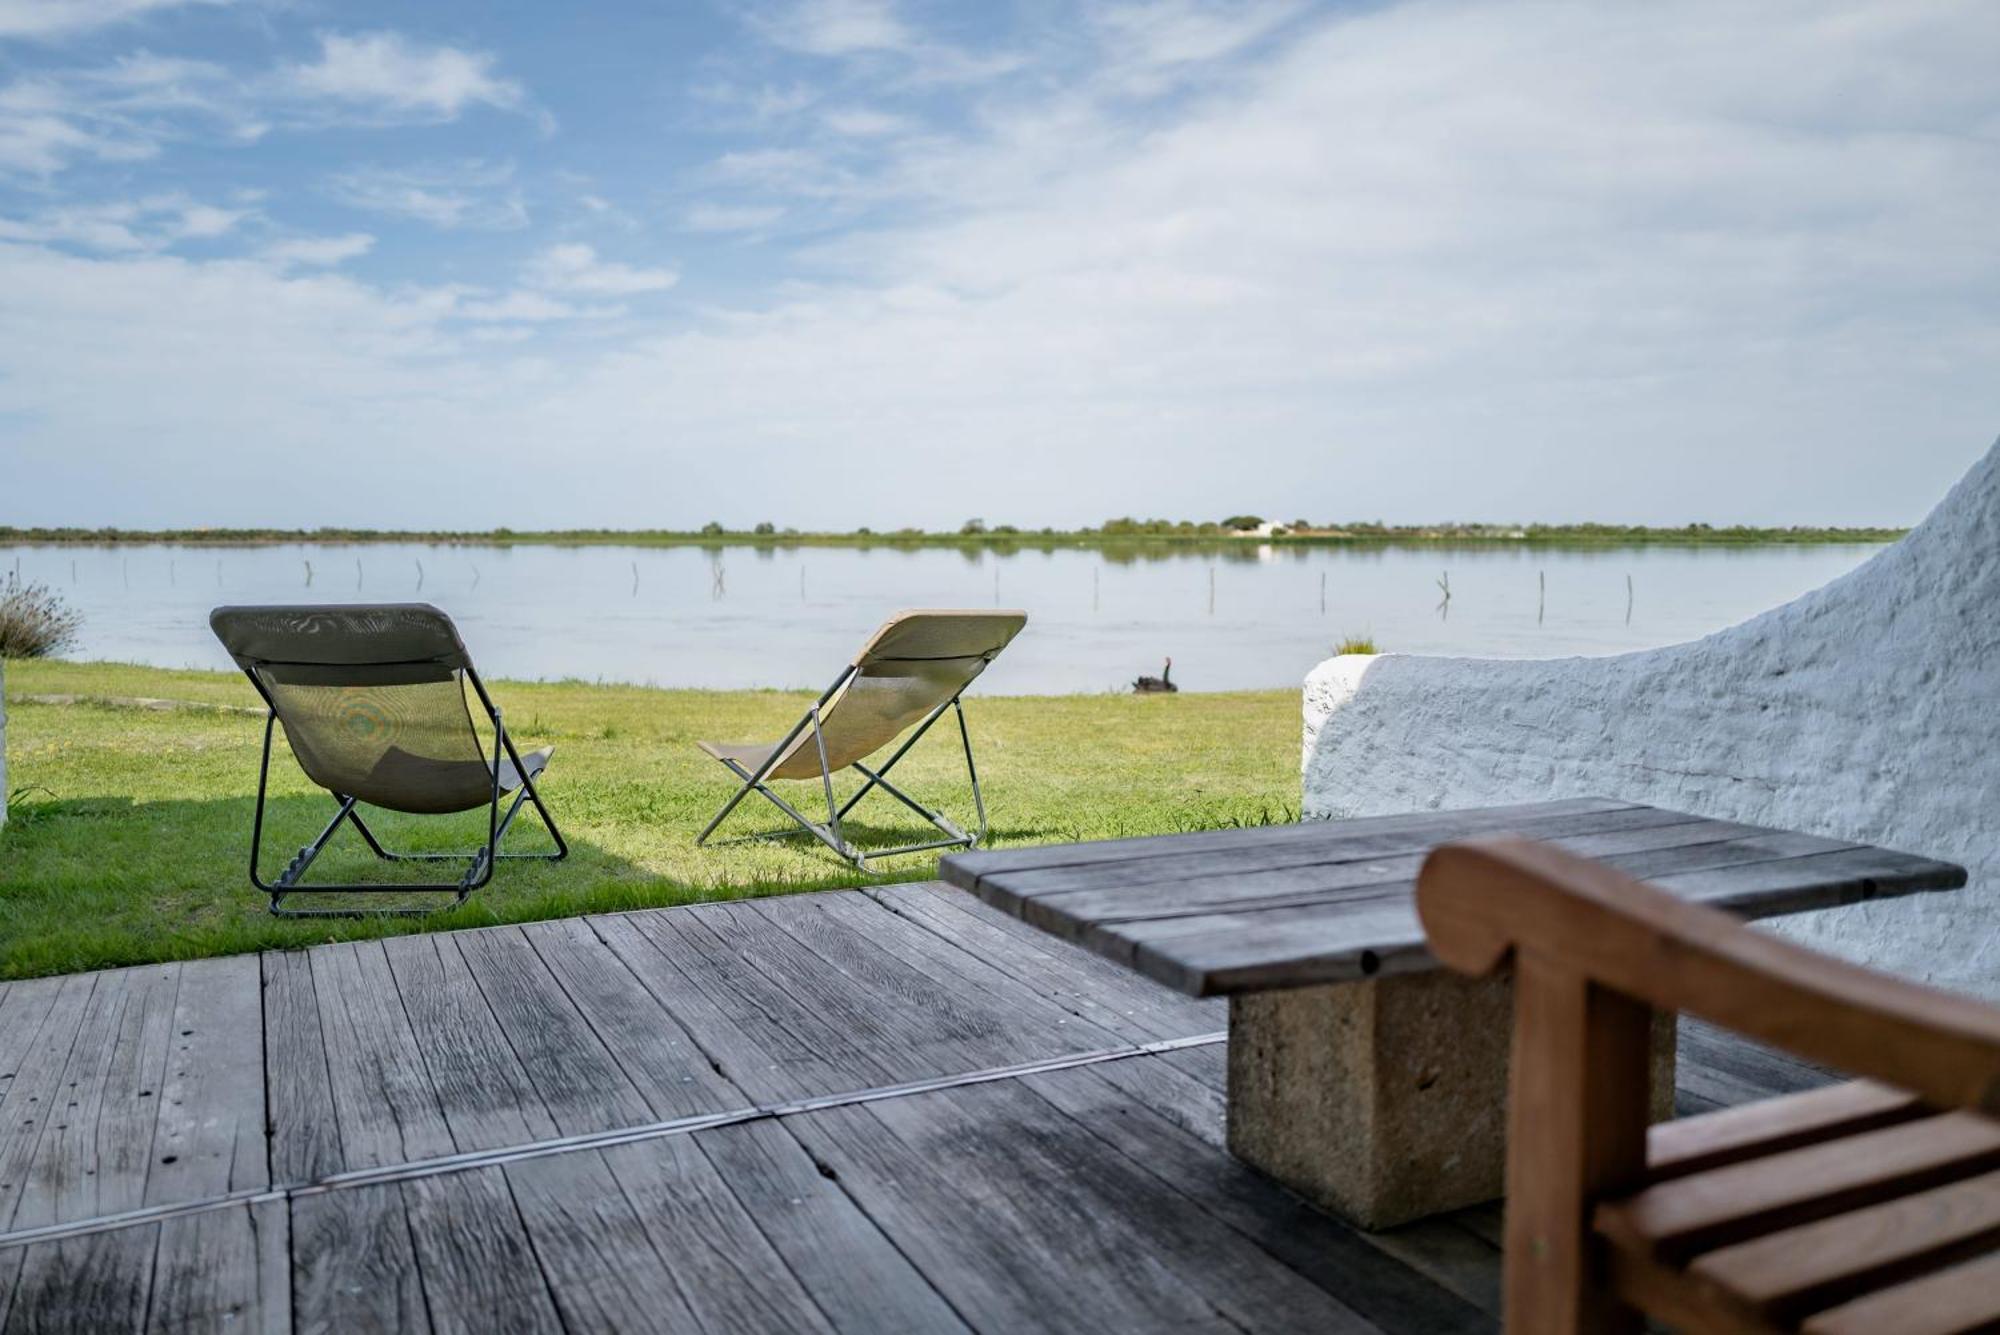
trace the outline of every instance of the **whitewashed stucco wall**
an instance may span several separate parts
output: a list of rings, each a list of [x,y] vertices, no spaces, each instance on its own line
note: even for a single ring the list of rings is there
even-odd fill
[[[2000,999],[2000,442],[1920,526],[1854,572],[1787,605],[1697,642],[1616,657],[1513,661],[1391,656],[1331,658],[1309,676],[1305,686],[1304,811],[1308,817],[1334,817],[1598,794],[1883,845],[1964,863],[1973,877],[1965,891],[1879,902],[1780,920],[1772,926],[1797,940],[1904,975]]]

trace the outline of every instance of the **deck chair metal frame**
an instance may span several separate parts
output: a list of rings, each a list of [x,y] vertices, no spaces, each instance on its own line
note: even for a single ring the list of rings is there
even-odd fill
[[[535,764],[521,756],[497,706],[468,658],[463,654],[454,666],[471,687],[493,730],[493,751],[488,763],[492,778],[485,843],[466,852],[397,852],[384,845],[358,811],[361,798],[329,788],[338,809],[321,831],[294,856],[273,882],[261,875],[261,852],[274,733],[282,721],[278,703],[251,666],[243,669],[267,707],[248,867],[251,883],[268,896],[272,915],[293,918],[339,918],[385,916],[420,916],[457,907],[490,882],[499,859],[564,861],[569,848],[535,781],[546,766],[547,753],[538,753]],[[304,884],[305,873],[343,824],[351,824],[377,859],[393,862],[465,863],[457,880]],[[282,906],[286,896],[297,893],[390,894],[451,894],[449,904],[375,908],[330,908],[292,909]],[[499,846],[524,805],[532,804],[556,846],[553,852],[504,852]],[[503,758],[520,782],[503,814],[502,799],[510,790],[503,784]],[[452,624],[443,612],[425,603],[398,607],[435,614],[448,628]],[[215,613],[285,610],[310,611],[321,609],[218,608]]]
[[[873,860],[935,850],[973,848],[988,834],[989,824],[962,702],[964,692],[1025,622],[1025,612],[971,613],[904,612],[891,619],[844,669],[754,770],[735,758],[711,751],[742,783],[695,840],[702,847],[751,792],[763,796],[799,827],[753,835],[751,840],[810,834],[860,871],[871,872]],[[836,797],[822,723],[823,713],[833,707],[863,671],[863,660],[872,646],[893,627],[912,618],[941,616],[1018,617],[1016,627],[993,648],[964,658],[981,658],[982,664],[950,696],[931,709],[878,769],[855,759],[841,767],[859,771],[866,782],[842,803]],[[975,807],[976,829],[966,831],[938,809],[924,804],[889,780],[888,774],[949,710],[955,715]],[[863,849],[847,839],[841,822],[866,796],[878,787],[931,824],[943,837],[882,849]],[[814,744],[821,787],[828,808],[825,822],[815,821],[769,786],[771,774],[793,756],[795,743],[810,730]]]

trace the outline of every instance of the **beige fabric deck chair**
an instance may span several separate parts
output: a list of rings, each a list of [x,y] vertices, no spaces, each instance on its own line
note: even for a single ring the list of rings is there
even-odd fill
[[[497,858],[563,859],[568,848],[535,785],[553,748],[520,755],[448,615],[428,604],[225,606],[211,612],[211,628],[268,705],[250,854],[250,878],[278,916],[362,916],[364,909],[296,910],[282,907],[293,892],[447,892],[454,907],[490,880]],[[316,839],[299,851],[275,881],[264,881],[259,867],[274,727],[279,724],[303,772],[332,795],[339,809]],[[465,862],[456,881],[301,885],[303,875],[342,823],[351,823],[377,857],[389,861]],[[465,853],[394,853],[383,847],[356,808],[363,803],[410,814],[446,814],[488,808],[485,845]],[[555,843],[554,853],[501,853],[498,846],[525,802],[533,804]],[[490,756],[473,723],[468,686],[491,725]],[[420,907],[386,910],[402,914],[431,911]],[[502,814],[501,799],[517,794]]]
[[[703,845],[744,798],[755,791],[861,871],[870,870],[869,859],[946,848],[975,846],[987,831],[987,819],[961,702],[962,693],[1025,626],[1025,611],[909,610],[894,615],[874,634],[788,734],[776,743],[743,745],[697,743],[743,782],[696,841]],[[956,713],[977,815],[977,829],[969,834],[938,811],[917,801],[888,780],[886,775],[948,709]],[[841,819],[877,786],[926,819],[946,837],[865,853],[842,834]],[[828,821],[815,823],[769,786],[771,780],[820,780],[827,801]],[[846,802],[836,806],[832,775],[850,766],[866,780]],[[915,723],[915,729],[877,770],[863,763]]]

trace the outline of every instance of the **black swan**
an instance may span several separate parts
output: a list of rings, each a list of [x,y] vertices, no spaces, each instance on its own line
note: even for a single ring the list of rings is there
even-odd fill
[[[1132,688],[1136,693],[1175,693],[1179,689],[1171,680],[1171,658],[1166,658],[1161,677],[1141,676],[1134,681]]]

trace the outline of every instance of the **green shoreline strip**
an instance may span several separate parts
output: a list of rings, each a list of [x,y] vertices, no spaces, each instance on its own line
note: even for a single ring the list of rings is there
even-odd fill
[[[1632,526],[1590,523],[1561,525],[1465,523],[1399,526],[1359,523],[1257,534],[1206,523],[1114,520],[1100,528],[1024,530],[1004,525],[951,533],[908,528],[889,531],[805,532],[764,525],[746,531],[713,524],[700,531],[602,529],[446,531],[353,529],[197,528],[146,530],[106,528],[0,526],[0,545],[176,545],[219,546],[408,544],[482,546],[766,547],[948,548],[1011,551],[1193,549],[1207,552],[1252,551],[1258,546],[1484,548],[1882,544],[1899,540],[1908,529],[1876,527]]]

